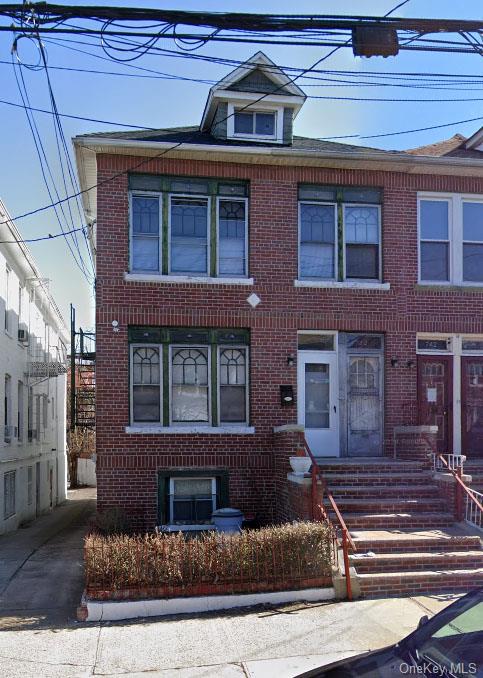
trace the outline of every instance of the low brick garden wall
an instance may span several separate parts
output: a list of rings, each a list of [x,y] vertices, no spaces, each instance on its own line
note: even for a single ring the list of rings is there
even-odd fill
[[[173,598],[178,597],[279,591],[332,586],[332,571],[333,557],[331,533],[325,524],[302,522],[247,531],[237,535],[226,535],[215,533],[205,533],[196,538],[186,538],[181,534],[133,536],[111,536],[89,535],[85,541],[85,560],[86,594],[90,600],[118,600],[148,598]]]

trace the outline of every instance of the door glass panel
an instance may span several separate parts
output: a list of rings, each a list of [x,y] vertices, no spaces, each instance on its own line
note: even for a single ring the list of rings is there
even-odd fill
[[[374,432],[379,430],[379,409],[380,405],[379,388],[379,359],[370,357],[355,357],[350,359],[349,368],[349,433],[368,432]]]
[[[329,372],[329,364],[308,363],[305,366],[305,427],[309,429],[328,429],[330,426],[329,406],[330,408],[329,383]]]
[[[298,334],[298,350],[309,350],[313,351],[317,350],[334,351],[334,335],[314,334]]]

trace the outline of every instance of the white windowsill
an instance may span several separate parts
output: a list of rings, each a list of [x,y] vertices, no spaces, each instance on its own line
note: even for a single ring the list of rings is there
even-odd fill
[[[152,274],[132,273],[124,272],[124,280],[134,282],[176,283],[180,284],[193,283],[199,284],[230,285],[254,286],[254,278],[216,277],[180,275],[166,275]]]
[[[215,524],[209,523],[211,524],[188,524],[180,525],[172,524],[162,525],[158,526],[159,532],[166,533],[178,532],[199,531],[212,531],[216,529]]]
[[[166,427],[158,425],[150,426],[132,425],[125,427],[125,433],[130,434],[165,434],[169,435],[176,434],[215,434],[250,435],[255,433],[255,428],[246,426],[223,426],[217,427],[189,425],[191,426],[176,426]]]
[[[449,290],[453,289],[456,290],[467,289],[472,290],[479,291],[483,290],[483,283],[473,282],[453,282],[443,281],[439,282],[435,281],[418,281],[416,288],[433,288],[437,289],[440,288],[444,290]]]
[[[383,283],[376,281],[367,282],[359,281],[346,281],[314,280],[296,279],[294,282],[294,287],[309,288],[324,288],[347,289],[370,290],[381,290],[383,291],[390,290],[390,283],[387,282]]]

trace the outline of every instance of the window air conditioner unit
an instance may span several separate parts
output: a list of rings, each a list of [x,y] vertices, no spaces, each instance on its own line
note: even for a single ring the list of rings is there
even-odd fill
[[[27,330],[23,328],[19,328],[18,331],[18,341],[22,343],[27,343],[28,341],[28,334]]]

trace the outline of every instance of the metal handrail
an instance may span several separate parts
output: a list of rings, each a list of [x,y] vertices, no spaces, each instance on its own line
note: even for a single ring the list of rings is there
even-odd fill
[[[483,513],[483,505],[478,500],[475,495],[466,485],[461,478],[462,470],[461,465],[456,471],[451,468],[442,454],[438,454],[439,459],[453,476],[457,482],[457,495],[458,517],[462,519],[462,510],[461,493],[462,489],[466,493],[468,502],[468,498],[472,501],[479,510]]]
[[[312,462],[312,497],[313,511],[315,515],[314,509],[317,504],[317,478],[320,482],[322,487],[322,492],[325,492],[338,521],[341,532],[341,538],[340,545],[342,549],[346,581],[347,599],[352,601],[352,590],[350,574],[349,553],[349,546],[353,551],[357,551],[356,547],[343,518],[322,474],[321,470],[304,436],[303,440],[305,450]],[[324,519],[332,528],[336,535],[335,528],[326,511],[321,502],[318,507]]]

